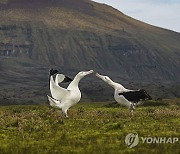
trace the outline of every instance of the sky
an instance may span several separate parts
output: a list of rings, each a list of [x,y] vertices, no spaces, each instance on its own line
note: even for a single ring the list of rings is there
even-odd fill
[[[180,32],[180,0],[92,0],[100,3],[104,3],[110,5],[119,10],[125,14],[141,21],[160,27],[172,30],[178,32]]]

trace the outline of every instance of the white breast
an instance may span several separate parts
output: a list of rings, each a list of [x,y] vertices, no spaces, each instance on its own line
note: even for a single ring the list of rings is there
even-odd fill
[[[81,98],[81,93],[78,87],[77,89],[70,92],[70,97],[71,99],[74,103],[75,104],[79,102]]]
[[[115,90],[114,95],[114,97],[118,104],[125,106],[130,107],[131,103],[124,97],[125,96],[119,95],[119,90]]]
[[[81,97],[81,93],[79,89],[79,88],[75,89],[69,91],[69,95],[63,98],[61,102],[62,106],[62,107],[69,108],[75,105],[80,101]]]

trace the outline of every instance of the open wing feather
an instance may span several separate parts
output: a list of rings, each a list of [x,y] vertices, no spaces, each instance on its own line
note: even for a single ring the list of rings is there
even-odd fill
[[[51,75],[50,80],[50,89],[52,97],[56,99],[57,100],[61,100],[64,96],[68,94],[69,91],[66,89],[61,87],[55,83],[53,78]]]

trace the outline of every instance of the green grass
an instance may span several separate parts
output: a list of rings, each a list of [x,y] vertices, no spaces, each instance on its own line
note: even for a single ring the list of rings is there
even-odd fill
[[[124,142],[125,137],[128,133],[135,132],[139,133],[139,137],[153,137],[157,136],[162,137],[180,137],[179,129],[180,127],[180,109],[177,102],[173,105],[165,105],[149,106],[147,105],[138,107],[133,117],[127,108],[121,107],[107,107],[107,103],[81,103],[77,105],[69,110],[69,118],[64,118],[58,109],[53,109],[48,106],[0,106],[0,153],[6,153],[10,154],[21,153],[76,153],[99,153],[97,154],[105,153],[109,154],[114,153],[180,153],[179,143],[170,144],[149,144],[140,142],[136,147],[132,148],[127,147]]]

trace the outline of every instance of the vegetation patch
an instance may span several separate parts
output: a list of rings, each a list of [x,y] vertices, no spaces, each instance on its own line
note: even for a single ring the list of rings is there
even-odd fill
[[[172,153],[180,153],[179,142],[171,144],[151,144],[139,142],[137,146],[133,148],[129,148],[125,143],[125,138],[128,133],[138,132],[139,137],[176,137],[180,138],[179,130],[180,126],[180,109],[178,105],[171,104],[173,105],[139,106],[133,116],[132,116],[127,108],[119,107],[106,107],[108,103],[81,103],[69,110],[69,118],[64,118],[61,114],[60,110],[52,108],[48,106],[43,106],[39,105],[35,106],[28,105],[20,106],[0,106],[0,153],[51,153],[142,153]],[[168,102],[172,102],[172,100],[165,100]]]

